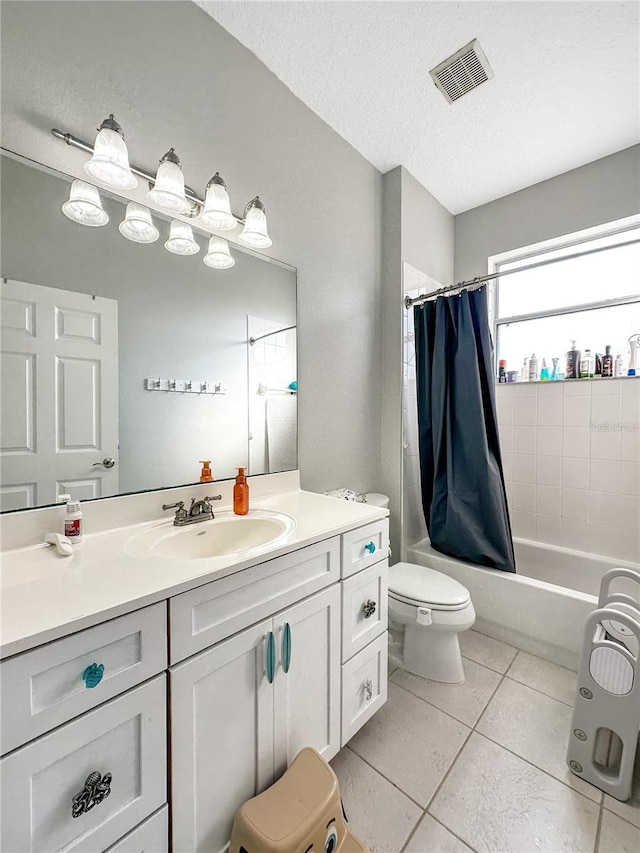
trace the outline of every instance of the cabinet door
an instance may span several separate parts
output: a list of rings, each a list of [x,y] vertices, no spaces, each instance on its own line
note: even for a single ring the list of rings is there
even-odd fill
[[[173,850],[178,851],[217,853],[224,850],[229,841],[235,812],[244,801],[254,796],[273,781],[273,688],[265,674],[266,645],[273,621],[269,619],[255,625],[170,670],[172,730],[171,758]]]
[[[339,751],[340,744],[340,589],[338,584],[305,600],[276,616],[274,620],[276,640],[279,658],[276,678],[274,703],[275,761],[276,777],[283,773],[303,746],[315,747],[325,759],[329,760]],[[287,667],[287,646],[290,646],[290,659]]]

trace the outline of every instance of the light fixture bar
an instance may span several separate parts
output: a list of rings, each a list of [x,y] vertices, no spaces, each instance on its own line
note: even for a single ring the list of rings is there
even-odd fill
[[[54,137],[63,141],[68,145],[91,154],[94,154],[94,147],[89,143],[81,139],[70,133],[64,133],[57,129],[53,128],[51,132]],[[185,185],[185,197],[194,204],[198,206],[193,212],[184,215],[192,217],[197,216],[204,207],[204,199],[200,198],[191,188]],[[131,172],[154,186],[157,180],[155,175],[131,163],[130,162],[129,167]],[[239,217],[232,213],[232,214],[239,224],[245,224],[245,217]]]

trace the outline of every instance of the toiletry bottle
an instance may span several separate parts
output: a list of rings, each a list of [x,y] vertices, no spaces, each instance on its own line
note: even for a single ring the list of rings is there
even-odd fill
[[[64,535],[70,540],[73,545],[81,544],[83,531],[82,526],[82,521],[83,515],[80,506],[80,501],[69,499],[66,506],[66,513],[64,519]]]
[[[611,345],[606,345],[605,349],[605,353],[602,358],[602,378],[608,378],[613,377],[613,358],[611,354]]]
[[[548,369],[546,365],[546,361],[543,357],[542,364],[540,374],[540,381],[549,381],[549,373]]]
[[[586,348],[580,360],[580,378],[592,378],[594,375],[594,359],[589,349]]]
[[[551,374],[550,379],[552,381],[557,381],[559,378],[559,370],[558,366],[559,362],[559,357],[553,357],[552,360],[553,365]]]
[[[520,372],[520,382],[527,382],[529,379],[529,359],[525,357],[522,368]]]
[[[595,356],[595,363],[594,376],[602,376],[602,353],[597,353],[596,351]]]
[[[200,482],[203,483],[209,482],[213,482],[214,480],[210,466],[210,460],[201,460],[200,463],[203,467],[200,476]]]
[[[507,383],[507,373],[506,368],[507,364],[506,360],[502,359],[499,362],[499,377],[498,379],[499,383]]]
[[[529,370],[528,381],[538,381],[538,361],[534,352],[529,361]]]
[[[623,362],[622,355],[618,354],[616,357],[614,367],[614,377],[621,377],[623,374]]]
[[[629,362],[627,372],[627,376],[634,377],[636,376],[636,358],[638,349],[638,345],[640,341],[640,336],[633,335],[629,340]]]
[[[246,515],[249,510],[249,487],[246,480],[245,471],[245,467],[238,467],[238,473],[233,490],[233,509],[235,514],[242,515]]]
[[[580,352],[576,347],[576,341],[572,340],[570,349],[566,354],[566,360],[565,379],[575,379],[579,378],[580,372]]]

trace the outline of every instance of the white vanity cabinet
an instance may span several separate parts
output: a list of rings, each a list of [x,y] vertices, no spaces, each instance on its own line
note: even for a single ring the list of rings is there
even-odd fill
[[[329,761],[386,700],[388,521],[384,519],[357,527],[172,596],[169,588],[164,600],[2,660],[1,844],[1,851],[121,853],[222,853],[228,845],[234,815],[240,805],[278,779],[303,746],[313,746]]]
[[[270,785],[281,774],[303,746],[314,746],[328,761],[340,749],[340,588],[335,584],[326,589],[191,658],[170,670],[172,735],[171,779],[173,815],[173,849],[214,853],[224,850],[229,840],[233,817],[240,804]]]

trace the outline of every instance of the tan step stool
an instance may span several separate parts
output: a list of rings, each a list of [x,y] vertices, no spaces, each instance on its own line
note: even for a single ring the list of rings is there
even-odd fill
[[[348,829],[344,818],[337,779],[332,769],[314,749],[304,747],[281,778],[268,789],[243,805],[235,815],[229,853],[368,853],[367,848]]]

